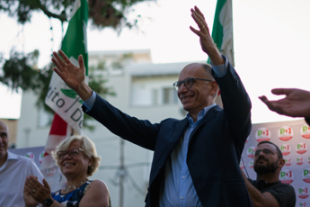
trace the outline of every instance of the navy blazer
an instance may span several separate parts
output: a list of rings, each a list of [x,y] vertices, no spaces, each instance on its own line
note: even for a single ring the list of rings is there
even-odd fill
[[[201,203],[205,207],[247,207],[252,206],[239,166],[241,156],[245,142],[251,130],[251,103],[249,98],[239,77],[232,66],[229,64],[227,72],[224,77],[218,78],[212,70],[213,77],[215,78],[220,87],[224,110],[217,106],[210,109],[200,122],[191,135],[188,148],[187,163],[192,180]],[[159,123],[153,124],[146,120],[141,120],[130,116],[122,112],[97,95],[96,100],[92,109],[86,113],[93,117],[100,122],[112,132],[120,137],[147,149],[154,151],[154,155],[150,174],[148,194],[146,198],[146,207],[157,207],[159,204],[160,194],[160,187],[164,182],[164,166],[171,153],[187,128],[189,124],[187,118],[180,120],[170,118],[164,120]]]

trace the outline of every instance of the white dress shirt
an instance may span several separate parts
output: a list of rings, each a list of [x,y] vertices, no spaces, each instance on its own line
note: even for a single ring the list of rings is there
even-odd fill
[[[8,156],[6,161],[0,168],[0,207],[21,207],[25,206],[23,196],[23,192],[25,181],[27,176],[32,175],[36,176],[41,183],[42,183],[43,176],[40,171],[36,164],[29,158],[17,155],[8,151]]]

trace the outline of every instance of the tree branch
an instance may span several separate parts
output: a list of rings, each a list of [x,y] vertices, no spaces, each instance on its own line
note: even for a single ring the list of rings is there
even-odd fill
[[[39,0],[38,8],[44,12],[44,14],[48,16],[49,17],[55,18],[60,20],[62,22],[67,21],[67,19],[66,15],[64,11],[62,12],[60,13],[62,14],[57,14],[50,12],[44,5],[43,6]]]

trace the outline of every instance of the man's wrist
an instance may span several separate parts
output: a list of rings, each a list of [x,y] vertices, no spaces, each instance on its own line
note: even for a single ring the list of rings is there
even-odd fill
[[[92,95],[92,89],[84,82],[83,82],[80,87],[76,90],[76,92],[84,102],[86,100]]]
[[[212,65],[221,65],[225,64],[225,60],[223,58],[221,54],[218,50],[214,44],[214,47],[210,49],[210,53],[209,51],[208,55],[211,61]]]

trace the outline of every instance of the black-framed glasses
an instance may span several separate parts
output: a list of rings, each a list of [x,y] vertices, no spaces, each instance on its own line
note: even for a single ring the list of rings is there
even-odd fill
[[[257,149],[255,152],[255,156],[257,156],[261,153],[259,152],[262,152],[267,155],[271,155],[275,153],[271,150],[266,148],[264,149],[260,150],[262,149]]]
[[[212,82],[213,80],[199,78],[195,78],[191,77],[192,78],[187,78],[182,81],[178,81],[174,83],[173,84],[174,87],[176,91],[178,91],[182,84],[183,82],[184,84],[184,85],[187,89],[191,88],[194,82],[194,80],[195,80],[211,81]]]
[[[59,159],[63,159],[67,154],[72,158],[76,157],[79,153],[79,151],[84,151],[83,149],[79,148],[73,148],[73,149],[66,151],[57,151],[57,153],[56,153]]]

